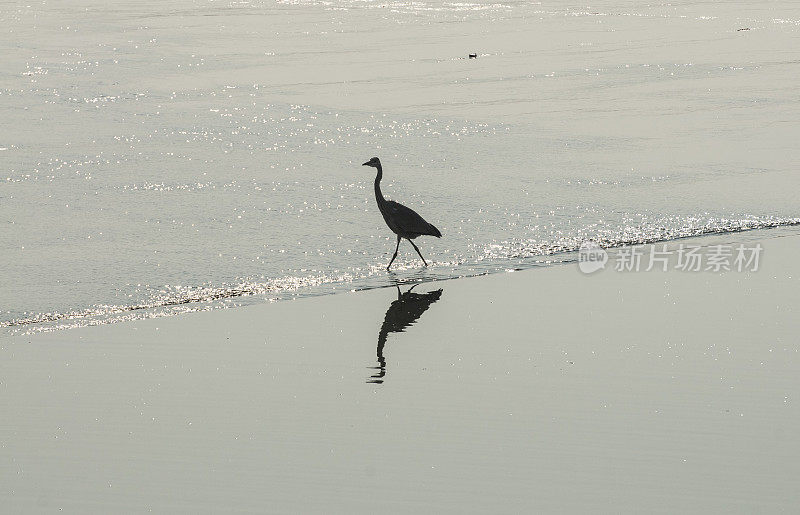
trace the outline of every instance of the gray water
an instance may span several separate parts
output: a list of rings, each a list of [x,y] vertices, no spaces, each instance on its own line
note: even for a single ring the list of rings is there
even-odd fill
[[[35,330],[106,322],[387,285],[399,280],[427,280],[537,266],[568,258],[582,240],[592,238],[608,246],[799,223],[798,174],[800,125],[800,4],[785,2],[597,2],[590,7],[562,2],[249,1],[65,2],[0,3],[0,227],[0,327]],[[424,268],[406,242],[391,274],[384,270],[394,248],[394,236],[383,224],[372,194],[373,169],[359,165],[375,155],[385,163],[384,195],[412,207],[441,230],[444,238],[416,240],[432,266]]]

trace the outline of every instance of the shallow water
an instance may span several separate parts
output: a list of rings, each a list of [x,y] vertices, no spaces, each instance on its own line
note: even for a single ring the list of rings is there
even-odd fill
[[[569,258],[568,253],[589,237],[613,245],[800,222],[795,163],[799,162],[800,100],[796,94],[800,6],[760,2],[715,4],[686,2],[640,6],[625,2],[600,2],[591,7],[551,2],[478,3],[337,1],[221,2],[199,0],[113,4],[78,1],[1,6],[3,66],[0,70],[0,249],[0,327],[45,328],[89,324],[391,284],[394,279],[436,279],[538,265]],[[384,272],[395,241],[380,217],[372,192],[373,169],[359,166],[375,154],[385,163],[384,195],[411,206],[441,230],[445,237],[416,240],[432,266],[422,270],[410,245],[404,243],[392,274]]]

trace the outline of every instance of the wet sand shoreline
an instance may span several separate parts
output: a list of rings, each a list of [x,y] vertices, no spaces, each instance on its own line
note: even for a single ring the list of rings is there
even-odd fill
[[[727,236],[727,241],[760,242],[763,262],[757,272],[604,272],[582,275],[575,264],[424,284],[384,289],[27,336],[0,339],[0,386],[3,417],[0,428],[2,502],[10,511],[123,512],[407,512],[415,510],[459,512],[560,511],[739,512],[791,510],[800,499],[794,486],[800,449],[795,437],[800,417],[794,396],[800,385],[796,259],[800,238],[796,229]]]

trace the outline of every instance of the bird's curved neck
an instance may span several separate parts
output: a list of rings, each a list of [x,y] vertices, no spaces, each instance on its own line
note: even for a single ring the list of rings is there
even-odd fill
[[[382,168],[379,163],[376,168],[377,168],[377,174],[374,183],[375,195],[377,200],[379,204],[385,202],[385,200],[382,194],[380,187],[380,182],[382,178]]]

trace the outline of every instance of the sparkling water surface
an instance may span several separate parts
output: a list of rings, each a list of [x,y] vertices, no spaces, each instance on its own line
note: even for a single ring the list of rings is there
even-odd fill
[[[0,5],[0,42],[4,56],[0,74],[0,270],[0,325],[9,330],[42,330],[389,285],[397,281],[442,279],[566,261],[585,238],[611,246],[798,223],[797,168],[800,107],[796,84],[800,65],[800,5],[788,3],[637,3],[605,1],[588,6],[558,2],[380,2],[363,0],[96,2],[71,1]],[[372,186],[374,169],[359,165],[374,155],[384,162],[383,194],[415,209],[445,235],[415,240],[432,266],[425,268],[405,241],[391,273],[384,271],[395,242],[376,208]]]

